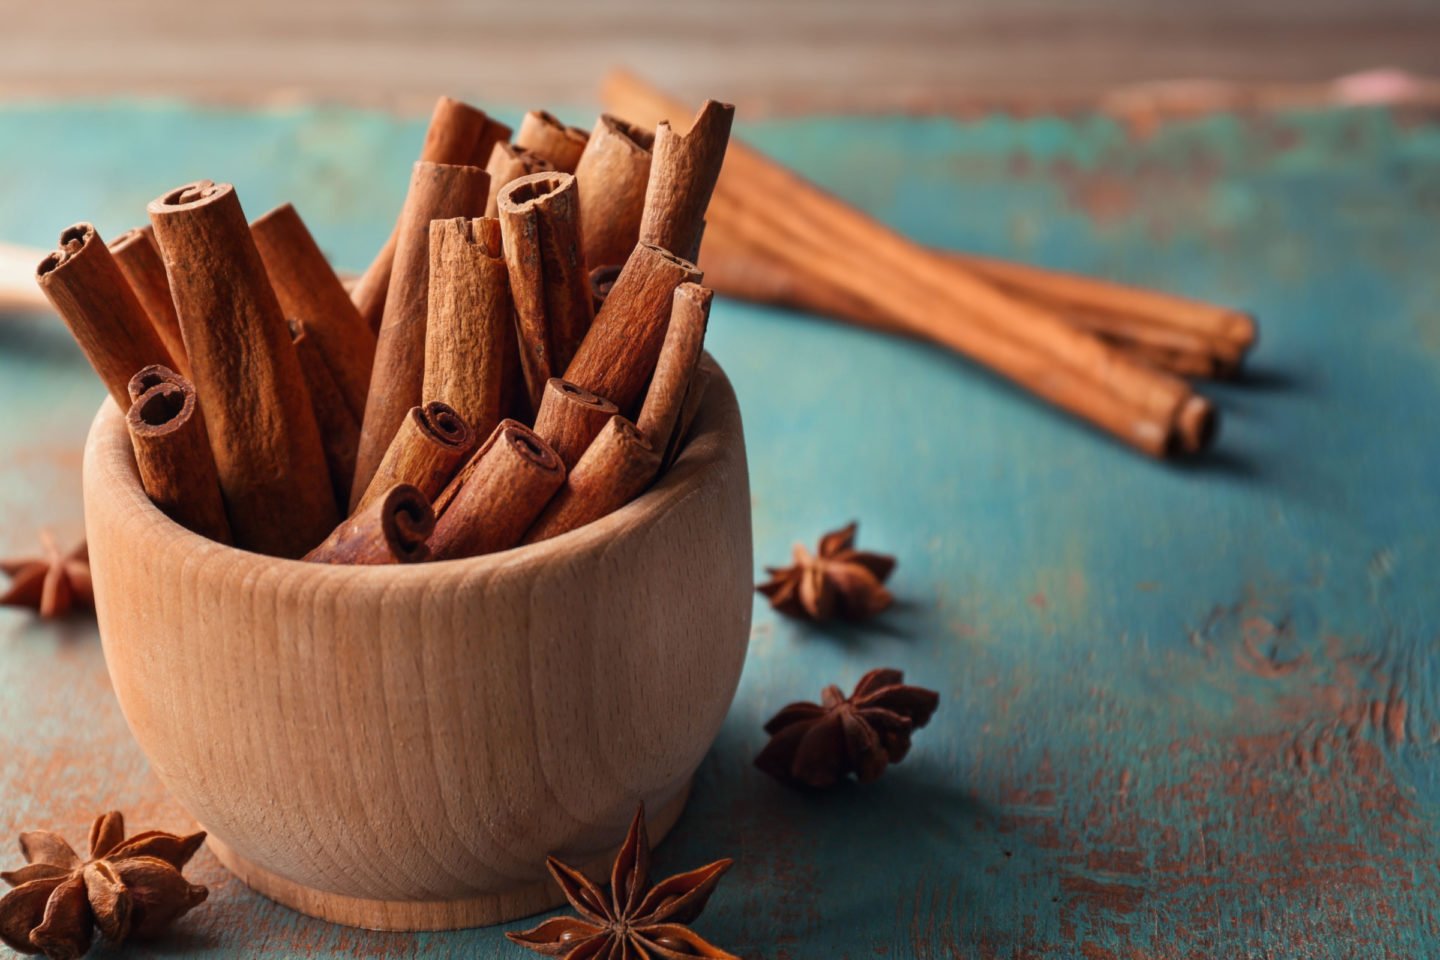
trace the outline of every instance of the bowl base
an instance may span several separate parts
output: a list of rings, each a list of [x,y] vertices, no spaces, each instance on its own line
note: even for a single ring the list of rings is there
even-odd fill
[[[467,899],[432,901],[391,901],[357,898],[304,886],[256,865],[231,849],[211,833],[206,843],[224,866],[257,893],[301,913],[334,923],[376,930],[409,932],[458,929],[503,923],[552,909],[565,902],[563,896],[551,878],[497,893]],[[674,796],[657,807],[647,810],[646,823],[652,846],[659,843],[676,823],[688,799],[691,783],[689,779]],[[580,866],[584,873],[603,884],[607,882],[613,853]]]

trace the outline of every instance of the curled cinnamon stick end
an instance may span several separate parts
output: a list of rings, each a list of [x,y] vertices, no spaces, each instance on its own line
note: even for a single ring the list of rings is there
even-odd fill
[[[612,400],[623,414],[632,410],[655,369],[672,308],[674,291],[681,283],[701,281],[701,273],[693,264],[660,247],[641,242],[632,252],[564,375],[566,379],[587,390]]]
[[[593,268],[588,275],[589,283],[594,310],[598,314],[605,300],[614,286],[615,282],[623,268],[622,264],[610,264]]]
[[[311,334],[309,325],[292,317],[288,322],[295,350],[308,391],[312,410],[315,416],[337,506],[343,515],[346,511],[358,444],[360,420],[353,412],[329,362]]]
[[[525,115],[515,136],[516,145],[544,159],[556,170],[567,173],[573,173],[584,150],[589,134],[582,129],[564,124],[546,110],[535,110]]]
[[[409,411],[369,486],[353,508],[360,511],[373,499],[397,483],[413,484],[433,502],[476,448],[477,437],[463,417],[447,404],[437,401],[430,401]]]
[[[308,562],[357,565],[423,562],[431,557],[427,539],[434,530],[435,516],[429,499],[412,484],[394,484],[339,525],[326,540],[302,558]]]
[[[671,315],[654,374],[648,389],[636,424],[655,449],[663,452],[669,449],[695,369],[701,356],[713,292],[697,284],[685,282],[675,289]]]
[[[583,259],[589,268],[623,263],[638,241],[652,163],[653,133],[649,130],[602,113],[575,168],[579,191]]]
[[[163,342],[144,307],[92,224],[81,222],[61,232],[57,249],[40,261],[36,271],[38,285],[64,321],[90,363],[122,410],[128,408],[127,384],[136,370],[156,362],[176,369],[177,364]]]
[[[516,179],[533,173],[551,171],[555,169],[549,161],[517,145],[505,142],[495,144],[485,166],[486,171],[490,178],[490,185],[485,214],[486,217],[496,217],[498,213],[498,196],[501,190]]]
[[[152,227],[147,226],[126,231],[110,242],[109,248],[119,269],[131,286],[180,373],[185,376],[190,376],[188,360],[163,261]]]
[[[430,544],[436,559],[451,559],[490,553],[515,546],[566,479],[566,468],[554,450],[533,431],[516,421],[510,419],[500,423],[485,444],[440,498],[441,512]]]
[[[161,366],[147,369],[169,373],[171,378],[159,381],[139,395],[129,407],[126,419],[143,487],[152,502],[176,522],[201,535],[221,543],[233,542],[209,441],[193,384]]]
[[[152,364],[144,367],[134,374],[127,385],[127,393],[131,404],[151,388],[167,382],[177,382],[185,379],[169,367],[162,364]]]
[[[1218,433],[1218,416],[1211,402],[1203,396],[1191,395],[1182,404],[1177,414],[1174,435],[1179,452],[1188,455],[1200,454],[1211,446]]]
[[[539,542],[578,528],[608,514],[629,502],[647,487],[659,471],[661,456],[634,424],[619,415],[608,421],[566,479],[564,484],[525,536],[525,543]]]
[[[642,241],[658,245],[692,259],[696,258],[704,228],[705,215],[726,154],[734,113],[733,105],[707,100],[702,106],[687,132],[679,135],[666,121],[656,127],[652,172],[647,189],[640,235]]]
[[[552,447],[568,469],[573,468],[595,437],[609,420],[619,412],[613,403],[561,378],[550,378],[534,424],[534,431]]]
[[[531,410],[539,408],[546,381],[565,369],[590,327],[593,314],[588,279],[580,254],[578,190],[574,176],[561,172],[544,172],[521,177],[500,190],[498,205],[504,250],[515,311],[521,361]]]

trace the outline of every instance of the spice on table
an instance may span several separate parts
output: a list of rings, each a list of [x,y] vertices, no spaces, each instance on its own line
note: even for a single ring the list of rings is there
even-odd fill
[[[13,888],[0,899],[0,941],[23,954],[42,953],[51,960],[74,960],[89,951],[96,926],[110,943],[152,937],[208,897],[207,887],[190,884],[180,872],[206,838],[204,831],[184,836],[149,830],[125,840],[123,817],[118,811],[98,816],[90,829],[88,858],[83,861],[60,835],[45,830],[20,834],[19,843],[28,865],[0,875]]]
[[[899,762],[909,753],[912,731],[926,725],[938,705],[939,695],[935,691],[903,684],[903,674],[898,670],[883,668],[870,671],[859,681],[849,699],[833,684],[824,689],[821,703],[797,702],[785,706],[764,726],[771,739],[755,760],[756,767],[784,782],[817,788],[831,787],[852,773],[862,784],[876,780],[890,764]]]
[[[897,564],[892,556],[854,549],[857,524],[853,522],[845,527],[822,536],[815,556],[798,543],[793,549],[793,566],[766,569],[771,579],[757,586],[757,591],[766,596],[774,609],[789,616],[825,621],[837,616],[849,620],[864,620],[890,607],[894,597],[883,585]]]
[[[0,560],[0,570],[10,578],[9,586],[0,596],[0,606],[13,606],[33,609],[43,618],[62,618],[77,607],[93,608],[93,592],[91,583],[87,544],[83,541],[69,553],[62,554],[49,531],[41,530],[42,556]]]
[[[650,850],[642,805],[633,822],[613,866],[609,896],[577,870],[550,856],[546,864],[571,905],[582,917],[555,917],[528,931],[506,934],[511,941],[538,953],[575,960],[582,958],[656,957],[696,956],[721,960],[739,959],[701,938],[687,927],[703,910],[720,879],[733,862],[727,858],[667,879],[647,890]]]

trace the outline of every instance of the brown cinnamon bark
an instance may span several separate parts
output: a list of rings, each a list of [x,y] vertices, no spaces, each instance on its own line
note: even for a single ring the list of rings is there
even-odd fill
[[[172,519],[196,533],[226,545],[232,541],[211,448],[194,386],[178,376],[149,388],[130,405],[126,419],[143,488],[151,500]]]
[[[478,216],[483,210],[489,178],[479,167],[421,162],[415,165],[409,192],[399,221],[396,251],[363,421],[351,499],[354,503],[370,483],[380,462],[410,408],[422,403],[429,279],[429,229],[431,220]]]
[[[373,499],[362,509],[340,523],[327,539],[302,558],[309,562],[360,565],[421,562],[431,557],[427,539],[434,529],[435,516],[429,500],[414,486],[402,483],[391,486]]]
[[[583,259],[588,268],[623,264],[638,241],[652,162],[653,132],[602,113],[575,168],[579,194]]]
[[[346,290],[292,204],[284,204],[259,217],[250,225],[256,246],[286,318],[303,320],[311,346],[321,353],[356,423],[363,417],[376,345],[375,336],[352,302]]]
[[[488,436],[502,418],[505,384],[510,377],[519,377],[519,354],[515,345],[514,314],[498,219],[473,219],[458,218],[431,222],[429,247],[430,263],[429,296],[422,395],[448,404],[463,417],[477,437]]]
[[[485,554],[514,547],[564,482],[567,471],[558,456],[537,434],[515,420],[507,420],[498,425],[490,438],[439,499],[443,506],[430,544],[436,559],[451,559]]]
[[[636,425],[657,451],[665,452],[670,446],[694,372],[701,356],[713,292],[697,284],[685,282],[675,289],[670,320],[653,376],[644,399]]]
[[[679,417],[662,461],[662,471],[666,471],[683,452],[696,418],[703,403],[706,391],[710,383],[719,375],[718,368],[707,354],[703,354],[693,373],[683,401]]]
[[[127,385],[127,394],[131,404],[148,390],[163,383],[172,382],[190,382],[168,367],[161,364],[150,364],[136,372]]]
[[[503,188],[518,178],[534,173],[554,170],[553,165],[543,158],[514,144],[502,141],[494,146],[485,168],[490,178],[490,185],[485,217],[498,217],[498,195]]]
[[[640,243],[631,254],[565,374],[565,379],[614,402],[623,414],[633,409],[653,372],[665,336],[676,287],[685,282],[699,282],[702,274],[693,264],[653,245]]]
[[[588,279],[580,256],[578,194],[575,178],[568,173],[546,172],[523,176],[500,191],[498,204],[504,250],[515,311],[521,361],[530,409],[538,409],[547,379],[563,371],[589,329],[593,315]]]
[[[60,233],[58,248],[39,262],[36,274],[39,286],[69,328],[93,368],[122,410],[128,409],[127,385],[132,375],[140,368],[157,363],[175,368],[177,364],[154,327],[149,316],[92,224],[79,223]]]
[[[596,267],[590,270],[588,277],[594,311],[598,314],[623,268],[623,264],[610,264]]]
[[[450,97],[440,97],[434,109],[419,158],[423,162],[484,167],[495,142],[509,139],[510,128],[491,119],[482,111]],[[378,333],[382,320],[398,239],[398,223],[376,257],[351,290],[352,299],[371,330]]]
[[[554,170],[572,174],[586,145],[589,134],[582,129],[565,125],[547,111],[531,111],[525,115],[515,136],[516,145],[546,160]]]
[[[254,244],[240,203],[232,185],[202,181],[172,190],[146,207],[166,258],[168,276],[205,419],[220,485],[237,547],[285,557],[299,557],[332,530],[338,516],[319,433],[285,319]]]
[[[568,469],[573,468],[595,437],[609,420],[619,412],[613,403],[560,378],[553,378],[547,382],[545,394],[536,417],[534,431],[551,446]]]
[[[109,247],[117,265],[135,293],[155,329],[181,374],[189,376],[188,358],[170,290],[163,260],[152,229],[149,225],[127,231],[110,242]]]
[[[309,326],[293,316],[288,322],[293,344],[305,382],[320,436],[337,508],[342,515],[346,513],[359,436],[360,421],[352,411],[327,358],[311,335]]]
[[[578,528],[608,514],[636,497],[649,485],[659,470],[661,457],[635,425],[623,417],[615,416],[610,419],[570,473],[565,482],[525,536],[525,543],[539,542]]]
[[[706,211],[725,159],[734,113],[733,105],[706,100],[686,133],[677,133],[666,120],[656,126],[652,170],[646,194],[639,239],[678,253],[692,260],[697,257],[704,228]]]
[[[352,511],[363,509],[370,501],[397,483],[414,484],[430,501],[436,498],[474,451],[478,436],[459,413],[441,401],[431,401],[410,410],[380,465],[370,486],[357,501]]]

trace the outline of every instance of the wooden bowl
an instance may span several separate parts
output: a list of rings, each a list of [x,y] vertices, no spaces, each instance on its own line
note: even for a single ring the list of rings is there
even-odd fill
[[[692,776],[722,725],[740,676],[751,621],[752,559],[748,479],[740,415],[730,384],[716,369],[686,451],[652,490],[612,515],[558,538],[502,553],[457,561],[389,567],[338,567],[273,558],[215,544],[176,525],[149,502],[140,485],[122,415],[108,399],[92,424],[84,461],[85,508],[99,624],[109,673],[128,724],[164,784],[210,833],[210,845],[222,862],[257,891],[302,912],[340,923],[391,930],[447,929],[501,922],[551,908],[562,899],[542,866],[547,853],[600,870],[614,853],[639,802],[646,803],[652,838],[663,838],[683,809]]]

